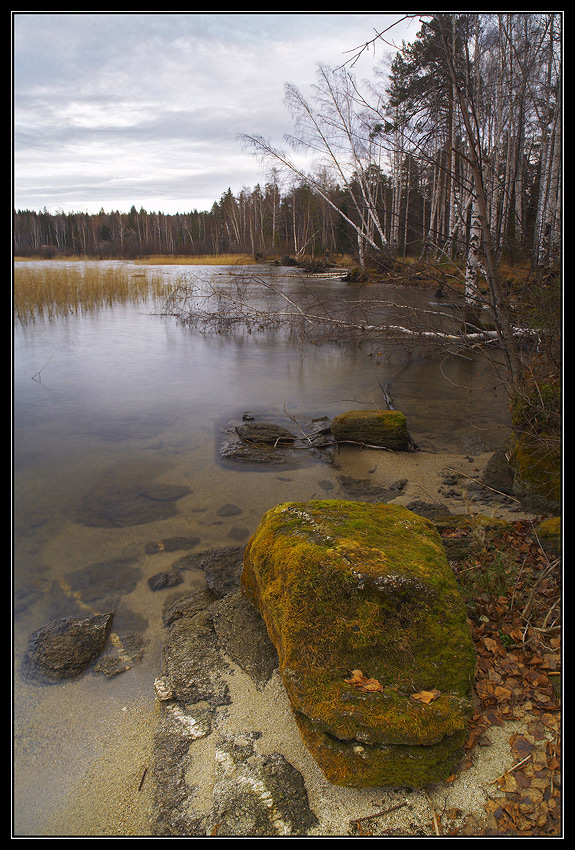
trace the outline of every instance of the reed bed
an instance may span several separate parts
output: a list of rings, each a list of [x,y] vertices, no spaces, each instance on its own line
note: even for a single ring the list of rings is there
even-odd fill
[[[50,318],[91,311],[120,302],[138,303],[147,299],[163,297],[169,294],[171,283],[162,276],[149,271],[136,272],[132,269],[117,267],[88,266],[46,265],[42,264],[33,268],[15,264],[14,271],[13,301],[14,317],[23,324],[39,318]]]

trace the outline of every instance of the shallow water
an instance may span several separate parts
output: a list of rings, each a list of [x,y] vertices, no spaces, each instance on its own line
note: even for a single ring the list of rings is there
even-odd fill
[[[391,380],[395,405],[407,415],[411,435],[425,450],[470,452],[495,446],[508,426],[505,399],[491,388],[493,376],[481,361],[456,358],[428,359],[402,349],[357,352],[331,341],[319,344],[289,343],[282,332],[203,334],[159,313],[158,304],[118,305],[90,313],[14,326],[14,730],[14,829],[16,835],[78,834],[91,827],[77,823],[68,808],[70,796],[115,743],[128,718],[154,711],[153,681],[161,669],[162,607],[171,590],[151,592],[146,579],[169,566],[183,553],[146,554],[146,543],[176,535],[200,538],[194,551],[245,543],[266,510],[279,502],[323,496],[336,485],[335,468],[305,451],[291,453],[289,465],[265,470],[220,462],[217,449],[220,430],[227,420],[248,413],[295,429],[309,419],[360,407],[382,406],[381,385]],[[112,678],[89,673],[77,681],[48,686],[32,685],[20,676],[20,664],[31,632],[53,619],[99,606],[109,590],[86,592],[86,582],[74,585],[79,574],[98,574],[94,565],[128,560],[137,572],[137,581],[114,588],[113,600],[125,621],[136,622],[145,640],[143,658],[127,672]],[[176,485],[189,491],[173,503],[170,515],[140,523],[88,524],[89,510],[113,493],[138,491],[151,485]],[[122,768],[134,783],[145,766],[145,745],[137,745]],[[337,296],[344,285],[337,281],[319,280],[307,284],[316,294]],[[189,569],[177,591],[204,584],[203,573]],[[154,269],[169,277],[185,270],[171,266]],[[213,267],[193,268],[195,277],[214,275]],[[433,290],[409,295],[428,304]],[[220,516],[219,510],[230,503],[238,509],[230,516]],[[292,276],[283,282],[295,292],[300,283]]]

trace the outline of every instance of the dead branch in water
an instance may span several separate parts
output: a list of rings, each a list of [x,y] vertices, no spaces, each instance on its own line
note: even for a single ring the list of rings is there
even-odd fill
[[[424,302],[419,294],[420,303],[403,303],[373,295],[357,297],[344,287],[341,297],[328,296],[307,286],[301,278],[295,278],[295,285],[288,290],[281,280],[268,280],[258,276],[229,275],[224,283],[213,279],[207,282],[187,278],[175,286],[166,302],[166,313],[176,316],[179,321],[205,332],[227,333],[239,330],[250,333],[287,328],[290,332],[315,343],[323,341],[386,344],[412,342],[431,350],[448,345],[455,350],[481,349],[500,343],[497,330],[487,327],[478,328],[464,323],[463,305],[450,301],[445,307]],[[514,333],[526,340],[536,341],[537,335],[529,329],[514,328]]]

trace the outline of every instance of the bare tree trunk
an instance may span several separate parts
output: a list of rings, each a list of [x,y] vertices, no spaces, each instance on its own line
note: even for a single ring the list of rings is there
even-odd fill
[[[443,20],[440,15],[438,21],[444,45],[445,55],[452,79],[456,85],[459,105],[468,142],[477,206],[482,232],[486,272],[490,291],[490,303],[502,347],[506,357],[510,383],[515,386],[519,381],[521,373],[520,358],[514,337],[508,308],[501,284],[498,265],[489,224],[487,199],[485,194],[483,166],[481,162],[481,150],[479,141],[474,131],[471,115],[471,104],[468,98],[472,94],[468,85],[466,94],[461,86],[457,84],[457,74],[445,35]]]
[[[472,201],[470,233],[465,280],[465,307],[464,320],[466,327],[470,327],[473,332],[481,326],[479,315],[480,305],[478,281],[478,273],[482,264],[481,244],[482,236],[481,217],[477,198],[474,194]]]

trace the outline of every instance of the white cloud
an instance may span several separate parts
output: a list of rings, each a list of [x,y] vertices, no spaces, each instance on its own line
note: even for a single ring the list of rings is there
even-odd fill
[[[353,14],[147,14],[15,13],[14,18],[15,109],[14,116],[14,201],[17,208],[80,210],[127,209],[133,204],[170,212],[209,208],[229,186],[235,192],[265,180],[259,162],[237,144],[238,133],[260,134],[279,142],[292,125],[283,103],[284,84],[289,81],[303,88],[313,84],[316,64],[338,65],[350,57],[349,51],[371,38],[375,31],[401,15]],[[370,70],[376,60],[367,50],[355,72],[358,76]]]

